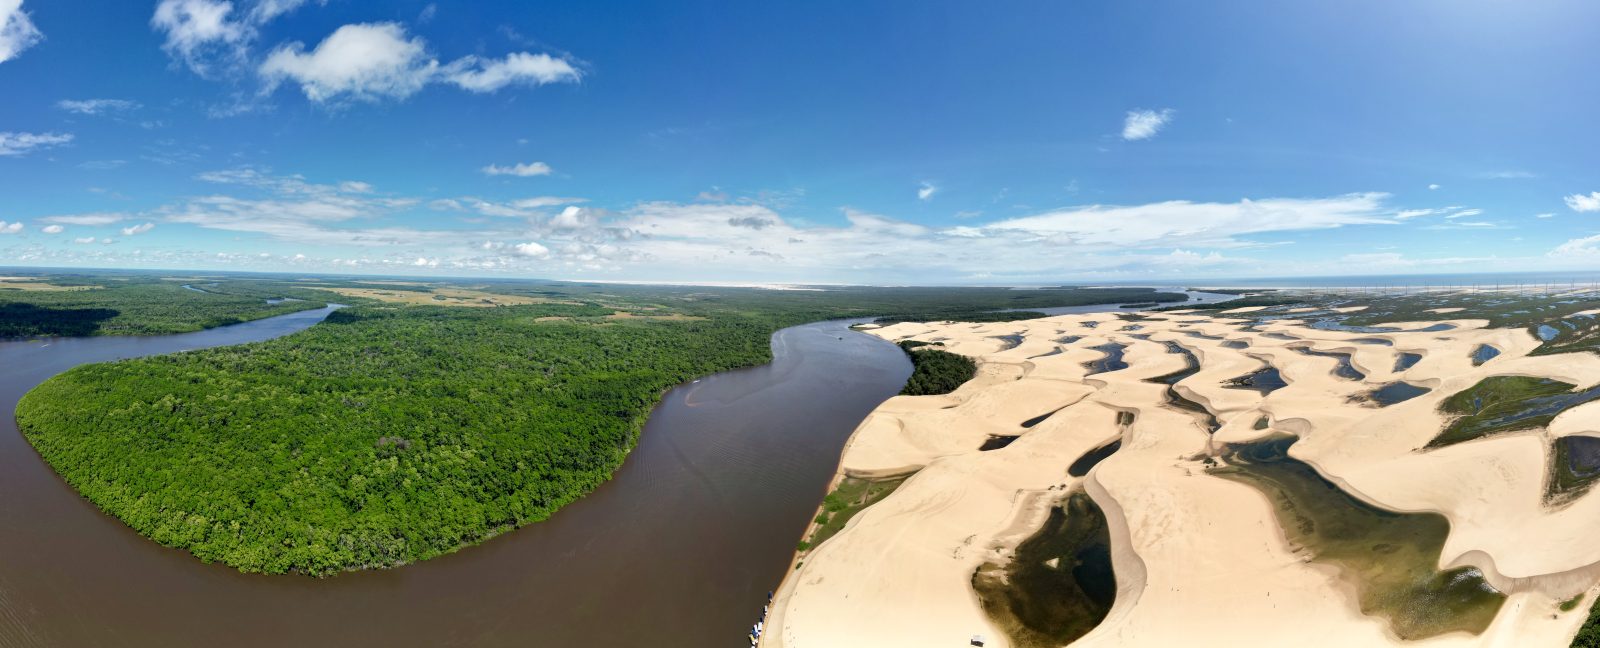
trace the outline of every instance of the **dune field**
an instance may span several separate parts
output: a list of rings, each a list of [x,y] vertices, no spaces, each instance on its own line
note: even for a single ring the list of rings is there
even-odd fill
[[[1529,356],[1541,342],[1524,328],[1495,329],[1471,319],[1393,323],[1379,329],[1325,330],[1295,319],[1255,320],[1177,311],[1126,317],[1092,313],[1004,323],[901,323],[867,331],[890,341],[917,340],[978,360],[978,376],[948,395],[892,397],[862,422],[843,453],[838,478],[905,479],[891,494],[857,514],[841,532],[803,554],[774,600],[761,645],[786,648],[983,646],[1270,645],[1565,646],[1582,623],[1600,577],[1600,498],[1588,493],[1600,410],[1586,390],[1600,383],[1600,357],[1587,353]],[[1505,399],[1528,390],[1546,394],[1533,409]]]

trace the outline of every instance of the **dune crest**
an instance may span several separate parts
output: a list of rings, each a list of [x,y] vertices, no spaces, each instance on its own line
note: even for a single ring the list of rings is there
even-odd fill
[[[1584,608],[1561,613],[1558,604],[1600,583],[1600,497],[1587,491],[1554,505],[1546,497],[1555,436],[1600,433],[1600,406],[1576,406],[1559,415],[1550,427],[1503,431],[1441,448],[1426,447],[1451,422],[1440,406],[1452,396],[1497,375],[1553,379],[1585,389],[1600,383],[1600,357],[1588,353],[1528,356],[1541,342],[1523,329],[1490,329],[1482,319],[1392,323],[1381,333],[1316,329],[1297,319],[1254,320],[1171,312],[1124,319],[1108,314],[1071,315],[1004,323],[902,323],[869,330],[883,339],[934,342],[979,361],[979,376],[949,395],[892,398],[862,423],[844,451],[839,474],[859,477],[911,475],[889,496],[856,515],[842,531],[805,555],[777,593],[762,645],[772,647],[961,645],[980,634],[988,647],[1015,645],[982,606],[972,580],[981,566],[1005,563],[1073,493],[1085,492],[1106,516],[1117,595],[1104,619],[1072,646],[1173,645],[1338,645],[1565,646],[1584,619]],[[1342,491],[1344,506],[1402,517],[1448,534],[1416,545],[1438,555],[1422,572],[1440,575],[1432,586],[1482,589],[1471,609],[1386,616],[1395,604],[1357,563],[1408,553],[1380,545],[1370,552],[1296,544],[1268,481],[1237,478],[1252,467],[1228,464],[1230,451],[1293,435],[1285,460]],[[1107,344],[1121,345],[1126,368],[1092,373]],[[1081,477],[1069,474],[1069,465],[1120,442]],[[1001,449],[979,450],[987,438],[1017,437]],[[1474,350],[1486,344],[1500,353],[1475,365]],[[1015,347],[998,337],[1022,336]]]

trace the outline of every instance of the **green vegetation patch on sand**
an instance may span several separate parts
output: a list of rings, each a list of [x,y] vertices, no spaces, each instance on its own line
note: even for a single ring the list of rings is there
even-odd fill
[[[899,344],[913,362],[913,372],[901,392],[902,395],[930,395],[950,393],[972,378],[976,371],[976,363],[968,357],[932,348],[925,344],[912,341],[904,341]]]
[[[852,518],[863,510],[887,497],[905,481],[905,477],[890,479],[872,480],[844,477],[834,490],[826,496],[815,520],[816,524],[809,538],[800,544],[799,549],[805,551],[820,545],[843,529]]]
[[[633,446],[645,417],[665,389],[698,376],[768,361],[771,323],[736,317],[677,322],[535,323],[537,317],[605,315],[609,309],[544,305],[480,309],[425,307],[345,309],[301,333],[266,342],[79,367],[49,380],[22,398],[16,417],[25,436],[63,477],[95,504],[155,541],[251,572],[326,574],[349,569],[394,566],[443,554],[544,517],[607,480]]]
[[[1387,619],[1392,630],[1403,640],[1416,640],[1451,632],[1480,633],[1490,625],[1506,597],[1489,586],[1478,571],[1469,567],[1440,571],[1436,569],[1450,525],[1442,515],[1427,513],[1399,513],[1377,508],[1346,493],[1305,463],[1287,454],[1296,437],[1276,434],[1263,441],[1233,446],[1221,467],[1211,468],[1209,473],[1259,488],[1274,504],[1279,523],[1291,545],[1308,551],[1313,562],[1332,565],[1355,586],[1360,611]]]
[[[1600,397],[1600,387],[1574,392],[1574,385],[1550,379],[1519,376],[1495,376],[1486,378],[1469,388],[1453,395],[1441,404],[1440,411],[1457,417],[1435,438],[1426,445],[1429,449],[1513,431],[1543,427],[1562,411]]]

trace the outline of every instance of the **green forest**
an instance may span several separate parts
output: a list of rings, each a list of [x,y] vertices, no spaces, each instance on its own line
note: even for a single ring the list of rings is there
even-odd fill
[[[933,348],[929,344],[912,341],[901,341],[900,345],[909,357],[913,365],[913,371],[902,391],[901,395],[933,395],[950,393],[972,378],[976,372],[976,364],[971,358]]]
[[[25,436],[62,476],[95,504],[155,541],[251,572],[326,574],[346,569],[392,566],[432,557],[544,517],[607,479],[634,444],[641,425],[663,390],[698,376],[767,360],[769,325],[740,318],[705,321],[596,324],[538,320],[548,317],[604,314],[594,307],[530,306],[487,309],[429,307],[346,309],[302,333],[261,343],[80,367],[47,381],[23,398],[16,416]]]
[[[693,287],[653,287],[493,280],[389,282],[350,278],[282,279],[222,276],[193,281],[135,275],[107,277],[49,276],[40,280],[86,289],[0,292],[12,315],[0,320],[8,336],[175,333],[321,306],[336,300],[353,306],[302,332],[266,342],[79,367],[46,381],[22,399],[16,415],[24,435],[64,479],[100,508],[157,542],[250,572],[327,575],[346,570],[394,566],[427,559],[542,519],[606,481],[635,444],[645,418],[665,389],[700,376],[770,361],[769,336],[779,328],[822,319],[865,318],[887,312],[1027,318],[1031,313],[991,314],[1006,309],[1169,298],[1152,290],[864,288],[794,291]],[[908,393],[944,393],[972,377],[972,360],[937,350],[918,350]],[[474,308],[390,303],[387,297],[447,290],[479,291],[541,303]],[[383,292],[348,298],[332,290],[372,290],[380,282]]]
[[[183,333],[322,307],[338,296],[329,292],[273,282],[226,280],[197,282],[193,284],[147,277],[65,277],[50,277],[51,285],[67,287],[63,290],[0,290],[0,340],[44,336],[141,335]]]

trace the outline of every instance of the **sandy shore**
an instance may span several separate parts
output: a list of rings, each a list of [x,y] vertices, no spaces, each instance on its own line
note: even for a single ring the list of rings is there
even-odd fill
[[[842,532],[808,553],[777,593],[762,645],[789,648],[964,646],[976,634],[990,647],[1010,645],[980,607],[970,581],[981,563],[1001,560],[1041,527],[1048,511],[1070,490],[1081,486],[1105,512],[1111,527],[1118,596],[1106,620],[1073,646],[1271,645],[1565,646],[1583,620],[1586,605],[1563,614],[1557,604],[1600,583],[1600,496],[1590,493],[1558,509],[1542,504],[1554,436],[1600,433],[1600,403],[1568,410],[1545,429],[1508,434],[1427,451],[1420,449],[1448,423],[1437,407],[1450,395],[1493,375],[1551,377],[1583,387],[1600,383],[1600,357],[1587,354],[1528,357],[1539,341],[1522,329],[1488,329],[1482,320],[1448,320],[1449,330],[1424,330],[1438,322],[1396,323],[1397,332],[1361,333],[1312,329],[1299,320],[1276,320],[1248,330],[1246,320],[1168,311],[1131,322],[1106,314],[1071,315],[1008,323],[902,323],[869,331],[885,339],[941,342],[946,350],[980,360],[979,376],[950,395],[891,398],[862,423],[844,451],[840,474],[862,477],[912,475],[895,493],[857,515]],[[1257,487],[1208,474],[1203,461],[1229,443],[1247,442],[1276,432],[1300,436],[1290,453],[1362,501],[1388,510],[1441,513],[1451,526],[1438,567],[1473,566],[1509,598],[1487,630],[1402,642],[1383,618],[1361,614],[1348,576],[1289,545],[1269,499]],[[1173,388],[1206,407],[1222,426],[1211,435],[1202,416],[1166,405],[1166,385],[1146,380],[1181,370],[1187,361],[1166,343],[1189,350],[1200,368]],[[1402,380],[1432,391],[1385,408],[1361,398],[1378,386]],[[1123,446],[1082,478],[1068,477],[1065,467],[1095,447],[1120,437]],[[1223,384],[1271,365],[1288,385],[1268,394]],[[1087,376],[1085,364],[1103,355],[1090,346],[1124,344],[1126,369]],[[1303,353],[1295,347],[1347,354],[1362,379],[1339,376],[1337,358]],[[990,434],[1019,436],[1004,449],[982,452],[977,449]],[[1476,367],[1469,356],[1480,343],[1499,348],[1501,355]],[[1400,353],[1421,354],[1421,361],[1396,373]],[[1131,425],[1119,425],[1119,411],[1134,414]],[[1055,411],[1031,429],[1023,421]],[[998,337],[1022,335],[1014,349]]]

